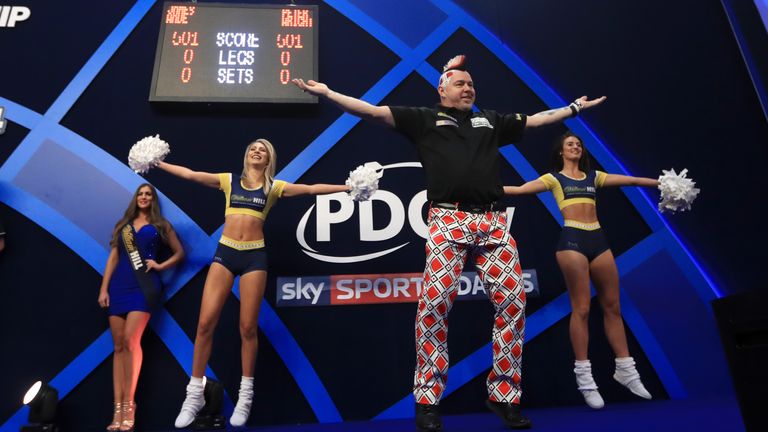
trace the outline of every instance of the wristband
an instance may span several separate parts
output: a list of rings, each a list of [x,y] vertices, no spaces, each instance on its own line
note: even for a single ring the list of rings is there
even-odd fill
[[[575,104],[577,103],[570,103],[568,107],[570,108],[571,112],[571,117],[575,117],[578,115],[580,108]]]

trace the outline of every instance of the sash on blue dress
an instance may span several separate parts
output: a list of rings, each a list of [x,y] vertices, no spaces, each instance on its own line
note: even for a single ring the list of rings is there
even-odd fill
[[[121,229],[120,242],[126,253],[129,259],[129,262],[139,285],[143,293],[149,309],[152,310],[159,304],[161,291],[162,288],[159,283],[159,278],[152,277],[152,274],[146,272],[146,263],[140,249],[137,245],[135,239],[136,233],[131,223],[128,223]]]

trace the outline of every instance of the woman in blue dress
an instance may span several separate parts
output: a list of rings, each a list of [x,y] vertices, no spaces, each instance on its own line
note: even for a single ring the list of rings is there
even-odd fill
[[[111,248],[104,273],[98,300],[101,307],[108,308],[109,322],[114,344],[113,373],[114,407],[113,420],[106,429],[110,431],[132,431],[134,426],[135,410],[134,396],[143,358],[140,340],[150,318],[152,307],[159,301],[161,284],[159,272],[175,265],[183,259],[184,251],[172,225],[162,216],[155,188],[146,183],[139,186],[123,216],[115,225],[110,243]],[[164,242],[172,251],[172,255],[162,263],[156,262],[159,245]]]

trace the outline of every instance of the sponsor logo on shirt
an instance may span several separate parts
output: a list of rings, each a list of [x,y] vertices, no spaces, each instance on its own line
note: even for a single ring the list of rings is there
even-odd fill
[[[439,112],[438,111],[437,116],[442,117],[444,117],[454,121],[454,122],[458,123],[458,120],[455,118],[443,112]]]
[[[567,186],[563,189],[566,194],[570,194],[587,193],[592,194],[596,193],[596,188],[592,186],[580,187],[582,186]]]
[[[436,122],[436,126],[447,126],[458,127],[458,125],[456,122],[449,120],[437,120]]]
[[[488,128],[493,129],[493,125],[491,125],[487,118],[483,117],[474,117],[472,118],[471,119],[472,127],[475,128],[484,127]]]
[[[252,205],[257,207],[261,207],[265,206],[266,202],[265,198],[257,197],[249,197],[237,194],[233,194],[230,199],[230,202],[245,205]]]

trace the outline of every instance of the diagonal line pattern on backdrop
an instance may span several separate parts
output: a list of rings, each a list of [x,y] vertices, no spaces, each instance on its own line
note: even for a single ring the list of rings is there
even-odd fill
[[[486,29],[449,1],[433,0],[434,4],[450,16],[413,50],[375,21],[348,2],[330,0],[326,2],[347,16],[399,55],[403,59],[361,98],[369,102],[378,103],[412,72],[416,71],[430,82],[434,82],[440,74],[424,60],[461,26],[472,34],[493,52],[550,106],[561,106],[565,103],[510,50],[504,46]],[[43,117],[16,105],[14,111],[21,113],[13,120],[33,130],[22,145],[12,157],[27,159],[0,168],[0,178],[11,178],[19,171],[8,170],[12,165],[21,168],[47,134],[34,133],[45,129],[50,133],[60,127],[57,123],[77,99],[112,54],[105,46],[117,47],[138,22],[154,1],[139,1],[110,36],[115,38],[109,45],[105,42]],[[648,198],[639,191],[625,189],[624,192],[655,232],[664,231],[663,246],[671,251],[689,279],[696,280],[695,285],[703,298],[710,297],[712,291],[719,295],[716,288],[670,229],[654,210]],[[340,417],[331,400],[314,371],[299,374],[296,368],[311,366],[293,338],[289,338],[293,341],[278,351],[315,411],[319,421],[339,421]],[[281,171],[280,177],[293,182],[302,175],[360,120],[343,114]],[[163,311],[153,322],[153,326],[185,370],[189,372],[188,358],[191,344],[167,312]],[[569,120],[571,128],[592,140],[591,146],[600,163],[615,171],[627,173],[610,152],[580,120]],[[527,180],[535,177],[535,172],[519,153],[505,148],[502,152],[515,169]],[[259,323],[266,331],[276,324],[283,336],[290,335],[274,312]],[[17,190],[14,199],[7,199],[14,208],[21,208],[36,199]],[[173,295],[199,268],[187,278],[177,276],[174,288],[167,295],[166,299]],[[559,215],[545,197],[539,197],[556,220]],[[197,240],[210,248],[219,232],[212,236]],[[666,387],[674,389],[674,372],[664,382]],[[549,307],[561,314],[565,309],[548,306],[531,316],[538,316]],[[91,149],[84,149],[77,152],[81,157]],[[13,106],[12,102],[0,98],[0,102]],[[37,203],[30,207],[41,208],[45,204]],[[86,259],[92,265],[100,259]],[[49,216],[56,220],[56,215],[49,212]],[[27,140],[34,144],[24,147]],[[84,258],[90,254],[78,252]],[[98,345],[103,335],[93,344]],[[47,125],[38,129],[41,122]],[[550,305],[558,306],[557,300]],[[198,230],[194,222],[188,221]]]

